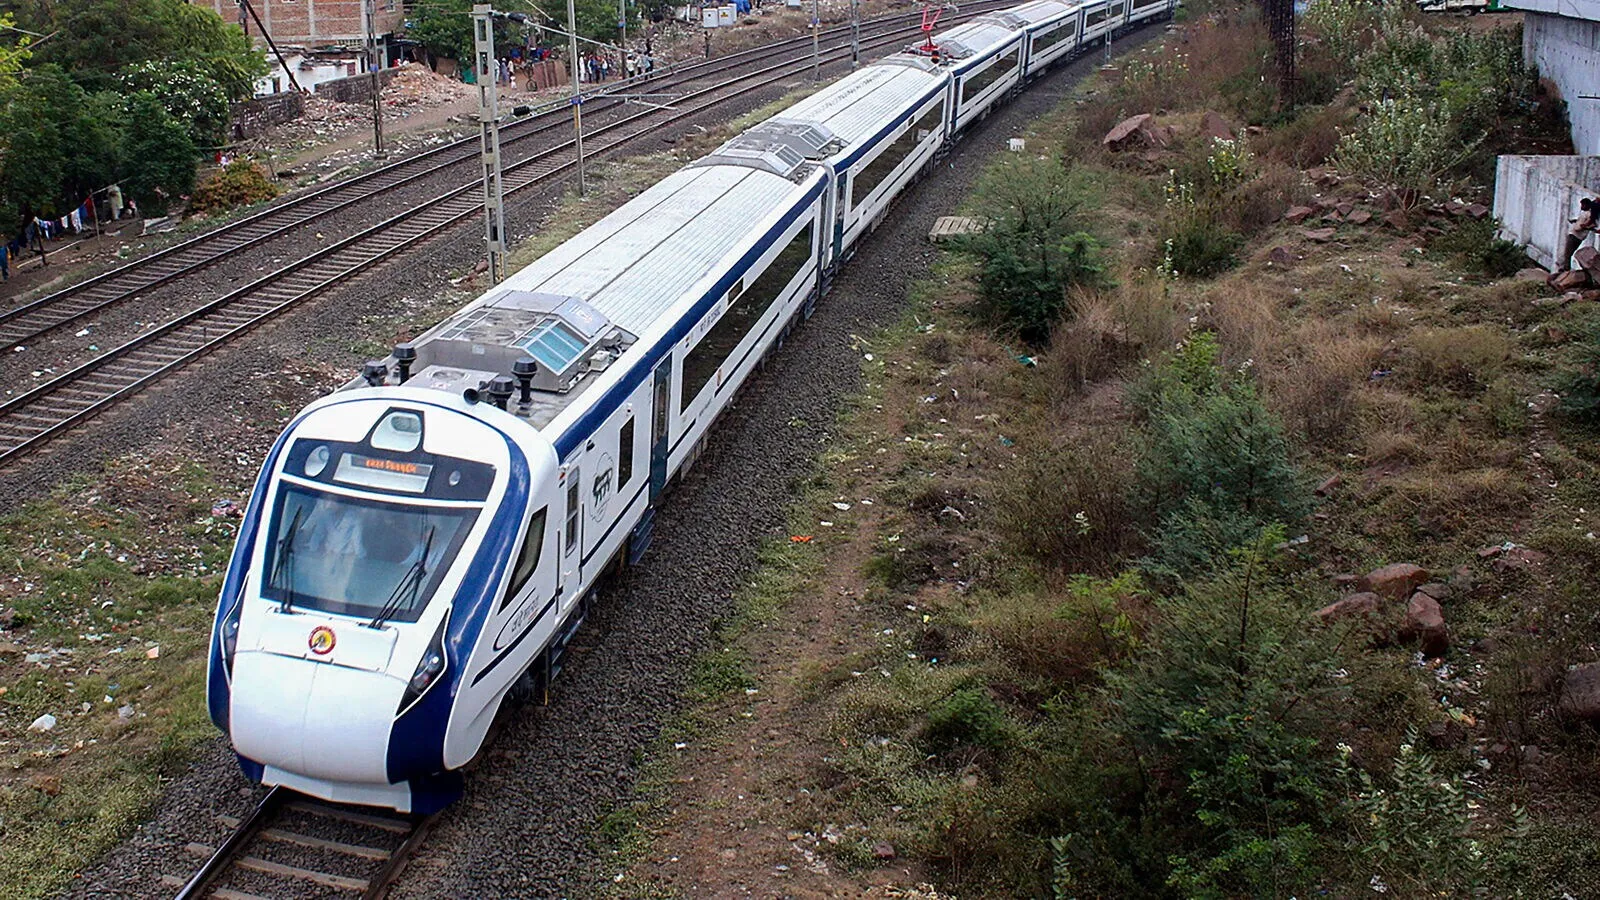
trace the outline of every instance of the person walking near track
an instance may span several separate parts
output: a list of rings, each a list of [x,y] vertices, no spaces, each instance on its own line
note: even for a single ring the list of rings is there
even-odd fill
[[[1572,224],[1568,232],[1562,254],[1556,269],[1558,273],[1567,271],[1571,265],[1572,256],[1595,229],[1597,225],[1597,214],[1600,214],[1600,204],[1588,198],[1583,198],[1580,202],[1581,211],[1579,217],[1569,220]]]

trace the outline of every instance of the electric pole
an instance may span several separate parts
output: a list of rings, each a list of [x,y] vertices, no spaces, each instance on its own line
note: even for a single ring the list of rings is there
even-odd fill
[[[483,176],[487,258],[490,283],[497,284],[502,280],[505,254],[503,196],[498,119],[497,63],[494,53],[492,7],[486,3],[472,6],[475,75],[479,93],[479,114]]]
[[[579,85],[578,72],[579,59],[574,0],[567,0],[569,48],[571,81],[571,104],[573,112],[579,196],[584,197],[586,192],[581,111],[582,97]]]
[[[819,0],[812,0],[812,14],[811,27],[813,39],[813,49],[812,58],[813,64],[812,81],[820,81],[819,22]]]
[[[857,68],[859,64],[860,49],[859,36],[860,19],[859,12],[860,0],[851,0],[851,37],[852,69]]]
[[[380,92],[381,86],[381,68],[375,30],[376,0],[365,0],[364,5],[366,21],[367,61],[371,82],[370,86],[373,120],[374,148],[374,157],[381,160],[386,156],[383,144],[381,102]]]
[[[624,70],[624,75],[626,75],[627,36],[626,23],[627,14],[626,7],[627,0],[618,0],[619,13],[620,47],[625,57],[620,62]]]

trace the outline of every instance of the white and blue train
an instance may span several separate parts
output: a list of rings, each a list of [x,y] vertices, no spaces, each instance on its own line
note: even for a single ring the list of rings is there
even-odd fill
[[[1176,0],[1036,1],[950,29],[933,51],[911,50],[863,67],[676,172],[363,373],[363,378],[303,409],[270,450],[256,483],[219,599],[210,652],[208,706],[250,779],[326,799],[421,812],[436,809],[460,795],[460,769],[476,755],[499,708],[514,687],[537,690],[554,674],[600,574],[615,560],[637,560],[649,540],[663,488],[694,456],[715,418],[760,360],[821,296],[833,272],[900,193],[957,134],[1046,67],[1130,24],[1170,12]]]

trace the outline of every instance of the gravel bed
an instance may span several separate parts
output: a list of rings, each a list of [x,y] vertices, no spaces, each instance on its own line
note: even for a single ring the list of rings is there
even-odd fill
[[[467,781],[467,796],[449,810],[400,881],[393,897],[583,896],[593,891],[595,821],[631,791],[638,759],[666,721],[680,709],[684,669],[750,569],[762,539],[780,532],[794,483],[829,440],[828,424],[860,382],[859,359],[849,336],[895,320],[903,305],[903,287],[926,273],[935,254],[925,237],[935,218],[952,212],[988,160],[1031,121],[1052,109],[1101,58],[1093,53],[1047,77],[971,131],[934,174],[905,197],[847,266],[814,317],[798,330],[726,411],[707,452],[673,490],[659,514],[655,542],[644,562],[604,589],[547,706],[516,710]],[[444,274],[477,257],[475,242],[439,247],[328,297],[212,357],[204,374],[186,372],[57,446],[0,484],[0,506],[50,485],[91,457],[133,449],[159,435],[247,481],[290,405],[325,388],[310,382],[290,391],[247,390],[229,372],[292,369],[308,356],[353,361],[336,343],[357,333],[364,316],[392,314],[440,289]],[[159,874],[187,875],[196,865],[181,849],[187,841],[215,842],[217,814],[244,816],[260,793],[246,785],[220,737],[168,790],[151,822],[81,877],[68,897],[162,897]],[[218,452],[218,420],[243,434],[237,446]],[[525,203],[510,230],[525,235],[535,218]],[[1125,52],[1160,32],[1154,26],[1117,44]]]

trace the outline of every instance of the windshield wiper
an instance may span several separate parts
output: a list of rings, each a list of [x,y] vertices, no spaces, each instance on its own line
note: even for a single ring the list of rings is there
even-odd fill
[[[280,603],[280,612],[288,612],[292,607],[294,601],[293,574],[294,547],[302,521],[304,506],[297,508],[286,533],[279,541],[272,574],[268,586],[281,589],[283,593]]]
[[[401,609],[414,603],[427,574],[427,561],[431,553],[431,547],[437,526],[430,526],[425,539],[421,556],[402,576],[394,588],[389,598],[367,626],[374,629],[381,628],[385,621]]]

